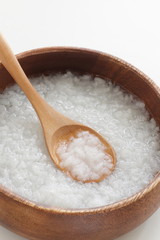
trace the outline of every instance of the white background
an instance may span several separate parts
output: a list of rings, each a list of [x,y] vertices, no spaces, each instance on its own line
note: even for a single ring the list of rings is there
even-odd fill
[[[119,57],[129,62],[140,69],[149,76],[160,86],[160,0],[78,0],[4,0],[0,0],[0,30],[7,39],[14,51],[16,53],[35,48],[50,46],[73,46],[84,47],[103,51]],[[160,240],[160,209],[155,214],[139,227],[131,232],[119,238],[119,240]],[[0,228],[0,240],[24,240],[24,238],[20,237],[1,227]]]

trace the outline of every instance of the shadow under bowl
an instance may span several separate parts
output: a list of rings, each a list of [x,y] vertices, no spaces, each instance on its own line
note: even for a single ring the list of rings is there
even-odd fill
[[[145,221],[149,216],[153,214],[160,205],[160,171],[156,175],[150,184],[149,184],[141,191],[129,198],[113,204],[101,207],[77,210],[67,209],[48,208],[38,205],[23,198],[17,195],[0,185],[0,224],[5,227],[27,238],[35,240],[61,240],[65,239],[70,240],[111,240],[133,229]],[[24,70],[28,76],[69,71],[81,74],[89,74],[93,76],[98,76],[104,79],[108,79],[120,86],[128,92],[132,93],[144,102],[149,113],[156,121],[160,127],[160,92],[158,88],[148,77],[132,66],[124,61],[110,55],[86,49],[61,47],[53,47],[33,50],[19,54],[17,57]],[[0,63],[0,91],[2,91],[8,86],[15,82]]]

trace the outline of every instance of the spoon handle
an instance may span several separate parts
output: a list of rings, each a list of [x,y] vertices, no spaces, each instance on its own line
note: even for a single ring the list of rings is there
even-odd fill
[[[34,88],[28,79],[15,56],[7,43],[1,34],[0,35],[0,60],[4,66],[23,91],[33,106],[39,117],[42,124],[44,124],[44,122],[49,120],[49,116],[54,114],[54,112],[56,116],[58,113],[49,105],[47,104]]]

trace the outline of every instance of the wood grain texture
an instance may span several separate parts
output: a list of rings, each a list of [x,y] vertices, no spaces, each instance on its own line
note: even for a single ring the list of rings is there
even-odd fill
[[[129,198],[117,203],[99,208],[78,210],[52,209],[37,205],[11,193],[10,191],[0,186],[0,223],[9,229],[32,240],[82,240],[111,240],[133,229],[146,220],[160,205],[160,171],[157,174],[151,183],[144,189],[140,192]],[[18,55],[20,63],[28,76],[52,72],[64,72],[68,70],[81,74],[87,73],[107,79],[109,79],[118,84],[127,91],[132,93],[144,101],[151,115],[157,122],[160,126],[160,92],[157,86],[146,76],[132,66],[125,62],[112,56],[102,53],[85,49],[71,48],[45,48],[26,52]],[[1,64],[0,66],[0,90],[2,91],[7,86],[14,83],[13,80]]]

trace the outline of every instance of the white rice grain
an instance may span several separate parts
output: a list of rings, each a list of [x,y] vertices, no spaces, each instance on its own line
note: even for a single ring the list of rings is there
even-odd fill
[[[43,76],[32,79],[35,87],[46,100],[48,102],[59,111],[69,117],[93,128],[101,134],[108,140],[115,150],[117,155],[117,164],[115,170],[110,176],[100,183],[88,183],[84,184],[73,180],[55,167],[47,152],[40,123],[31,105],[19,88],[15,85],[5,90],[0,96],[0,183],[14,192],[30,200],[46,206],[66,208],[87,208],[100,206],[113,203],[135,194],[147,185],[153,178],[156,172],[160,170],[160,148],[159,144],[160,140],[159,129],[152,118],[151,121],[143,103],[134,99],[134,97],[123,92],[118,86],[114,86],[110,81],[106,82],[98,77],[92,80],[90,76],[81,76],[77,77],[70,73],[62,75],[51,76]]]
[[[80,181],[87,181],[98,180],[105,175],[109,175],[110,174],[113,167],[112,157],[108,154],[107,153],[107,149],[105,145],[94,135],[87,131],[78,131],[74,137],[73,136],[68,139],[68,141],[64,141],[60,142],[56,152],[60,159],[60,167],[69,171],[74,178]]]

